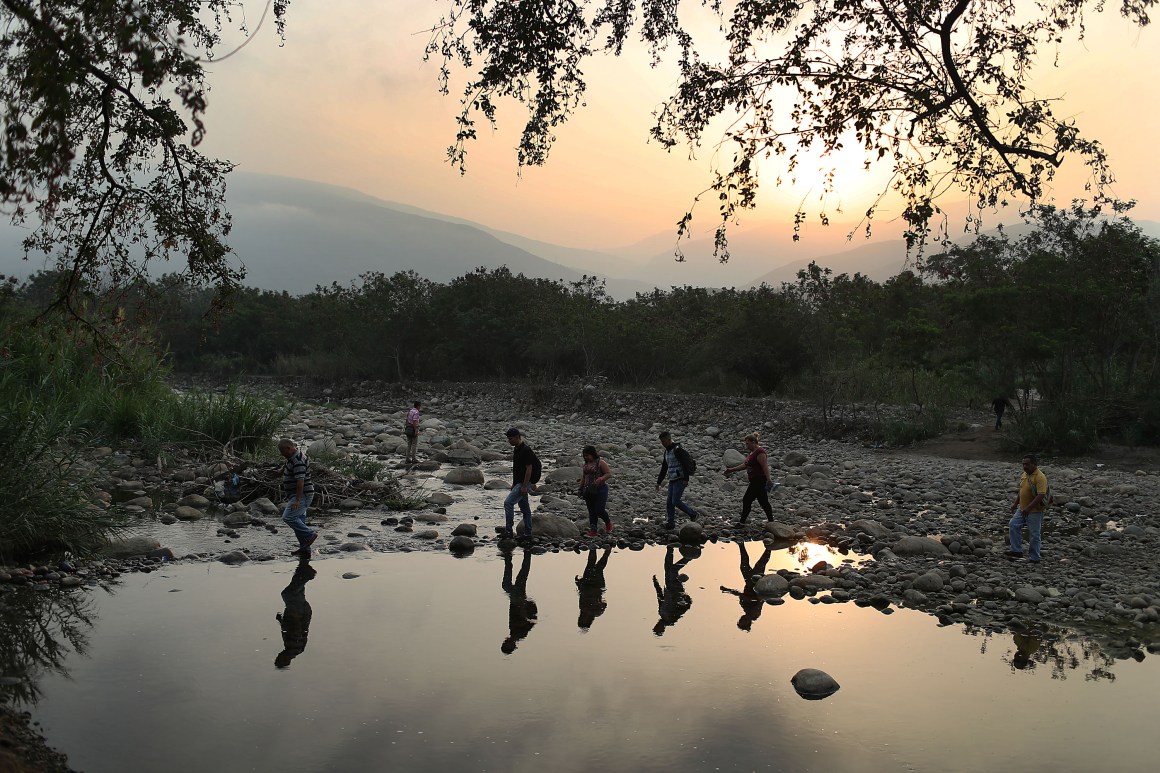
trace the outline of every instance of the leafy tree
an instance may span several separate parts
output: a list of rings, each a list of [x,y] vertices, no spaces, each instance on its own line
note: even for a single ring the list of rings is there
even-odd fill
[[[143,276],[152,261],[180,258],[188,279],[232,290],[242,278],[242,271],[230,262],[225,238],[231,225],[224,203],[225,177],[232,164],[202,155],[197,149],[206,131],[207,88],[204,65],[220,59],[221,33],[227,24],[245,28],[242,6],[234,0],[55,0],[51,2],[0,0],[0,202],[19,224],[34,218],[39,224],[24,246],[55,257],[66,278],[55,302],[80,315],[76,297],[82,287],[124,283]],[[273,16],[280,32],[289,0],[272,0]]]
[[[893,174],[888,186],[903,197],[910,244],[927,237],[939,194],[956,187],[975,196],[983,206],[1014,199],[1037,200],[1065,157],[1074,154],[1090,167],[1096,201],[1118,205],[1104,191],[1111,179],[1101,144],[1083,136],[1071,120],[1054,115],[1051,98],[1038,95],[1028,86],[1036,64],[1068,36],[1083,39],[1085,13],[1104,11],[1104,0],[1040,0],[1031,8],[1005,0],[815,0],[806,3],[781,0],[700,1],[719,17],[725,58],[712,62],[702,52],[710,48],[694,36],[713,34],[711,25],[696,25],[696,9],[672,0],[451,0],[451,9],[433,28],[426,55],[441,60],[440,87],[447,94],[455,69],[469,70],[450,161],[462,170],[480,118],[494,125],[500,101],[509,97],[526,105],[528,116],[517,151],[520,165],[545,163],[558,127],[584,105],[586,86],[582,69],[588,59],[601,53],[620,54],[636,30],[657,61],[668,46],[677,48],[680,78],[674,94],[657,110],[652,136],[668,149],[685,142],[695,150],[718,118],[728,125],[709,189],[719,204],[718,252],[727,259],[726,228],[740,209],[753,208],[758,190],[758,165],[780,155],[791,181],[805,151],[830,152],[852,144],[863,150],[867,167],[885,163]],[[1133,24],[1144,26],[1155,0],[1121,0],[1119,12]],[[679,223],[683,235],[692,216],[691,210]],[[878,203],[865,210],[868,229]]]

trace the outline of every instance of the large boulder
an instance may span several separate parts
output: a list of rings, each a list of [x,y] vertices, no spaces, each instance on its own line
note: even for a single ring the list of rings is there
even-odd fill
[[[160,543],[154,538],[143,536],[132,536],[108,542],[99,552],[103,555],[116,558],[129,557],[143,555],[160,548]]]
[[[931,555],[937,556],[950,555],[950,550],[939,541],[923,537],[913,536],[907,536],[898,540],[891,548],[895,556],[908,556]]]
[[[307,448],[307,455],[311,457],[333,457],[338,455],[338,448],[336,442],[332,439],[327,438],[317,440],[309,444]]]
[[[808,458],[805,454],[799,451],[790,451],[785,453],[782,460],[784,465],[787,467],[799,467],[803,465],[807,462]]]
[[[678,536],[680,541],[685,544],[702,544],[705,540],[704,531],[703,527],[699,522],[693,521],[689,521],[682,524],[678,532]]]
[[[840,685],[829,674],[820,670],[807,668],[799,671],[791,678],[791,683],[799,695],[808,700],[818,700],[826,698],[840,689]]]
[[[790,586],[788,581],[780,575],[776,574],[767,574],[758,579],[754,585],[754,589],[757,594],[763,597],[778,597],[788,592]]]
[[[734,449],[727,449],[723,454],[722,462],[725,467],[731,467],[736,466],[744,462],[745,456],[736,450]]]
[[[475,537],[477,534],[477,525],[473,523],[461,523],[455,527],[451,533],[454,536],[458,536]]]
[[[763,530],[772,535],[775,539],[784,541],[795,539],[797,532],[794,528],[786,524],[774,521],[769,521],[764,524]]]
[[[485,480],[483,471],[477,467],[457,467],[449,470],[444,477],[444,481],[449,484],[462,485],[482,485]]]
[[[174,512],[175,517],[183,521],[194,521],[202,519],[206,515],[200,510],[191,506],[182,505],[177,507]]]
[[[475,548],[475,543],[471,537],[464,535],[457,535],[452,537],[447,546],[451,552],[459,554],[467,554],[473,552]]]
[[[532,534],[537,537],[556,538],[574,538],[579,537],[580,531],[574,522],[566,517],[542,513],[534,513],[532,519]],[[523,526],[522,519],[517,516],[517,525],[516,530],[517,534],[523,535]]]
[[[849,526],[850,529],[865,533],[876,539],[888,536],[892,531],[877,521],[868,519],[859,519],[852,522]]]
[[[578,466],[566,466],[556,468],[551,470],[546,473],[545,482],[551,483],[578,484],[582,476],[582,468]]]
[[[179,506],[187,506],[200,509],[208,507],[211,503],[209,499],[199,494],[194,493],[184,496],[175,503]]]
[[[944,587],[944,583],[940,573],[933,571],[929,571],[919,576],[913,581],[912,586],[915,590],[926,593],[941,591]]]

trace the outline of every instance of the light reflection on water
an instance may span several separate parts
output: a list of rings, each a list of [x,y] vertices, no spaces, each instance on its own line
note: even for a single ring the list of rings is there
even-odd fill
[[[930,616],[903,610],[888,617],[870,608],[789,600],[777,606],[755,604],[744,583],[748,570],[802,569],[802,552],[751,544],[709,544],[699,557],[662,549],[529,555],[518,551],[507,561],[491,548],[462,561],[439,554],[382,555],[314,561],[314,578],[288,563],[233,568],[211,563],[173,566],[158,574],[128,576],[113,596],[90,592],[96,621],[84,656],[67,660],[68,676],[49,672],[40,680],[41,701],[31,708],[52,742],[87,772],[143,770],[189,771],[534,770],[1014,770],[1153,769],[1146,743],[1160,674],[1152,662],[1110,661],[1081,642],[1041,643],[938,625]],[[794,672],[806,667],[824,669],[842,684],[826,701],[804,701],[789,685]],[[307,637],[300,628],[303,601],[310,606]],[[288,611],[299,616],[284,641]]]

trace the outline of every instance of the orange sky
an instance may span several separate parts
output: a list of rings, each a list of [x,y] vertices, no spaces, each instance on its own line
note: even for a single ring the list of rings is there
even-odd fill
[[[461,178],[444,159],[454,135],[457,94],[444,98],[436,92],[437,64],[421,62],[428,29],[444,4],[427,0],[393,0],[387,4],[330,0],[324,3],[290,5],[286,46],[279,48],[269,22],[250,46],[210,69],[212,85],[205,152],[233,160],[245,171],[286,175],[351,187],[375,196],[455,216],[553,243],[596,248],[627,244],[652,235],[669,232],[709,180],[710,148],[703,148],[692,162],[683,148],[668,154],[647,140],[652,111],[676,84],[672,69],[650,70],[643,51],[585,67],[589,83],[588,108],[557,132],[559,140],[546,167],[517,170],[514,148],[523,116],[518,110],[501,111],[498,131],[486,131],[469,151],[469,174]],[[1160,53],[1155,30],[1133,28],[1113,11],[1091,16],[1087,43],[1066,48],[1062,67],[1039,72],[1043,93],[1063,96],[1056,115],[1074,117],[1086,135],[1100,139],[1110,152],[1118,180],[1116,194],[1140,200],[1133,217],[1160,221],[1160,156],[1152,146],[1159,89]],[[803,198],[816,211],[810,191],[778,189],[766,184],[757,210],[743,215],[742,226],[785,220]],[[839,181],[842,206],[849,212],[861,212],[871,201],[872,184],[855,155]],[[1066,163],[1055,193],[1058,204],[1084,194],[1074,158]],[[696,210],[696,222],[708,229],[716,224],[712,207]],[[245,4],[253,27],[264,4],[250,0]],[[878,233],[891,230],[884,220]]]

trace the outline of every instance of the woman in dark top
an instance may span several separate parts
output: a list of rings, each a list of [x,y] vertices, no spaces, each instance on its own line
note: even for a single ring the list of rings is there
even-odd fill
[[[724,473],[727,476],[734,472],[745,470],[748,478],[748,486],[744,494],[742,512],[737,525],[745,524],[751,509],[752,503],[756,499],[764,511],[768,520],[772,520],[772,509],[767,496],[768,489],[772,481],[766,452],[759,444],[759,438],[755,432],[744,437],[743,441],[749,453],[741,464],[725,468]]]
[[[586,536],[597,536],[597,518],[603,519],[607,533],[611,533],[613,527],[607,511],[608,487],[607,482],[611,477],[611,471],[606,461],[600,458],[594,446],[588,444],[582,451],[584,462],[579,490],[580,495],[584,500],[589,514],[590,529]]]

